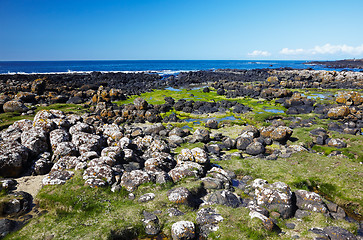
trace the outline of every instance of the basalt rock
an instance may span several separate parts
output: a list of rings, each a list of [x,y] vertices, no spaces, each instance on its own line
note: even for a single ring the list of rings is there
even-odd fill
[[[29,150],[18,142],[0,142],[1,145],[0,150],[0,176],[5,177],[18,177],[27,165],[28,161]]]

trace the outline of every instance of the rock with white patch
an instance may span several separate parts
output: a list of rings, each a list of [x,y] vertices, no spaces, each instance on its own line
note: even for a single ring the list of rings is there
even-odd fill
[[[173,240],[191,240],[195,238],[195,226],[193,222],[187,221],[180,221],[173,224],[171,229],[172,237]]]
[[[276,210],[280,213],[283,218],[288,218],[293,216],[292,193],[290,187],[286,183],[280,182],[274,182],[276,183],[260,185],[255,188],[255,195],[256,201],[259,206],[263,206],[270,210]]]
[[[327,208],[320,195],[314,192],[310,192],[305,190],[298,190],[294,192],[296,197],[296,204],[299,209],[325,213],[327,212]]]
[[[213,232],[217,231],[219,228],[218,223],[222,222],[224,219],[221,215],[217,213],[215,209],[209,208],[203,208],[198,211],[196,221],[199,225],[200,229],[200,235],[206,238],[207,238],[210,233]]]
[[[22,132],[21,137],[21,143],[30,150],[31,155],[36,156],[43,152],[47,151],[49,147],[48,142],[48,137],[46,131],[42,129],[38,128],[32,128],[30,129]]]
[[[0,140],[0,176],[5,177],[16,177],[20,175],[28,161],[28,149],[20,144],[19,142],[1,142]]]
[[[132,170],[134,171],[124,173],[121,178],[121,186],[125,187],[127,190],[131,192],[136,190],[139,185],[149,182],[152,180],[149,174],[141,170]]]
[[[74,176],[74,172],[65,170],[55,170],[53,171],[52,171],[47,175],[43,178],[42,183],[44,185],[60,185],[65,184],[67,180],[68,180]]]

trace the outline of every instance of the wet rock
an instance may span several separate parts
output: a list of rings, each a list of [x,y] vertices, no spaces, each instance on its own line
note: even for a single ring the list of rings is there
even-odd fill
[[[14,101],[9,101],[5,103],[4,102],[3,108],[4,112],[17,112],[21,113],[26,112],[29,110],[22,102],[13,100]]]
[[[0,154],[0,176],[7,177],[16,177],[20,175],[20,174],[24,169],[28,161],[28,149],[17,142],[0,142],[1,143]]]
[[[210,194],[207,201],[210,203],[214,204],[218,204],[228,206],[234,208],[236,208],[240,206],[241,202],[239,198],[234,194],[231,192],[227,190],[220,190]]]
[[[126,189],[127,190],[131,192],[136,190],[138,186],[144,183],[150,182],[152,180],[151,179],[148,173],[145,172],[140,170],[132,170],[134,171],[124,173],[121,178],[121,186],[125,187]]]
[[[298,190],[294,192],[296,197],[296,204],[299,209],[303,210],[307,210],[317,212],[325,213],[327,212],[327,208],[319,194],[312,192],[311,192],[304,190]]]
[[[173,240],[191,240],[195,238],[195,226],[193,222],[187,221],[180,221],[173,224],[171,229],[172,237]]]

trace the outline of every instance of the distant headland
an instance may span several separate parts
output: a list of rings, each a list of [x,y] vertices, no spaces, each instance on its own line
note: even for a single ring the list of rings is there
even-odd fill
[[[314,61],[306,63],[307,64],[311,64],[324,65],[331,68],[350,68],[363,69],[363,59],[343,59],[345,60],[327,61]]]

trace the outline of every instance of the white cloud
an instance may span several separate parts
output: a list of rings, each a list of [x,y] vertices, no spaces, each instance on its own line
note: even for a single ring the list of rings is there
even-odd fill
[[[293,49],[283,48],[280,52],[281,54],[290,55],[296,55],[304,53],[305,50],[303,49]]]
[[[255,50],[251,53],[248,53],[249,56],[264,56],[264,57],[272,55],[271,54],[271,53],[267,51]]]
[[[328,43],[322,46],[315,46],[314,48],[310,49],[295,49],[283,48],[280,52],[280,54],[289,55],[300,55],[304,54],[306,55],[327,54],[341,54],[358,55],[363,54],[363,44],[355,47],[346,45],[347,44],[339,45],[332,45]]]

